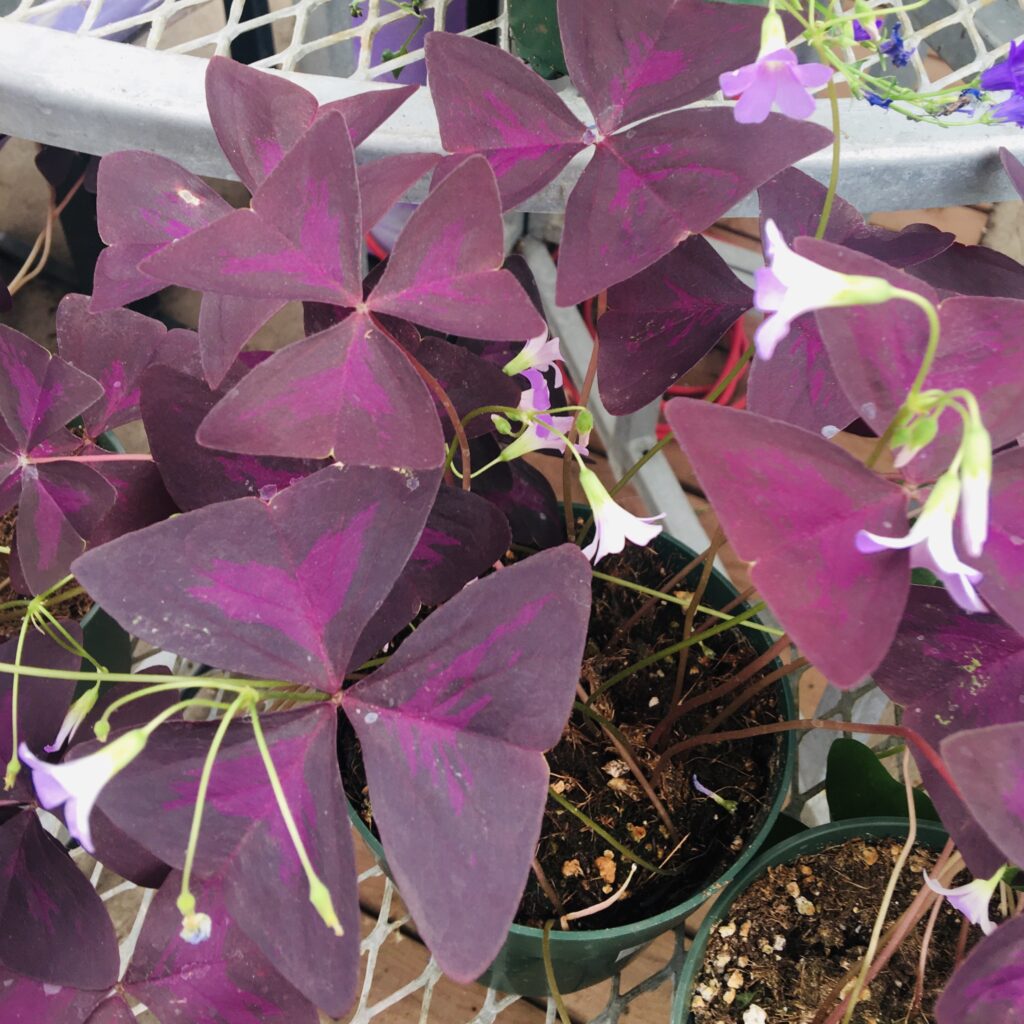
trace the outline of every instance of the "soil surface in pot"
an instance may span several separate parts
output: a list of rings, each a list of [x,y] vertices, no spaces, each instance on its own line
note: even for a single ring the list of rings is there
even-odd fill
[[[94,602],[88,595],[81,593],[55,604],[50,602],[49,607],[56,618],[80,621],[92,607]],[[0,551],[0,604],[22,600],[27,597],[14,589],[11,584],[9,567],[10,557]],[[10,609],[0,612],[0,642],[6,641],[20,632],[22,619],[21,609]],[[14,538],[17,506],[0,517],[0,546],[10,549]],[[72,582],[69,589],[77,586]]]
[[[554,789],[638,856],[672,874],[660,875],[638,868],[623,896],[605,910],[571,921],[572,930],[588,930],[634,923],[678,905],[716,881],[750,843],[768,814],[775,787],[773,781],[783,764],[783,744],[778,735],[700,747],[671,763],[656,790],[673,825],[666,826],[608,736],[576,709],[558,745],[547,754]],[[593,907],[615,893],[627,878],[632,863],[568,811],[549,798],[538,848],[538,861],[561,906],[555,906],[534,874],[530,875],[516,921],[537,928],[550,918]],[[596,579],[592,612],[580,684],[588,694],[618,671],[683,638],[683,608],[662,602],[621,640],[615,630],[646,602],[646,595]],[[677,673],[677,655],[630,676],[596,699],[593,707],[625,737],[642,772],[649,778],[663,748],[653,749],[649,738],[670,704]],[[739,626],[690,649],[683,689],[684,699],[699,695],[730,679],[757,656],[747,631]],[[666,565],[665,552],[630,547],[621,555],[607,557],[600,566],[602,572],[656,589],[685,564],[674,552]],[[340,753],[346,792],[363,819],[372,825],[363,769],[354,736],[345,724]],[[783,706],[773,685],[725,720],[717,729],[737,729],[780,720]],[[665,746],[696,734],[736,696],[736,691],[682,716],[673,726]],[[694,788],[693,779],[738,806],[732,814]],[[699,580],[698,570],[672,593],[683,597]],[[694,627],[704,630],[716,621],[698,613]],[[743,686],[749,687],[771,669],[771,665]]]
[[[854,839],[820,852],[802,856],[793,863],[771,868],[733,903],[726,918],[713,928],[691,1002],[692,1024],[742,1024],[751,1005],[761,1007],[769,1024],[811,1024],[820,1009],[822,1021],[836,1004],[828,995],[865,952],[892,869],[903,845],[900,841]],[[932,1008],[952,970],[962,918],[947,902],[942,906],[930,941],[921,1007],[910,1014],[926,916],[863,993],[852,1020],[859,1024],[933,1024]],[[934,864],[935,854],[920,845],[913,850],[898,881],[886,922],[890,925],[911,902],[922,884],[922,871]]]

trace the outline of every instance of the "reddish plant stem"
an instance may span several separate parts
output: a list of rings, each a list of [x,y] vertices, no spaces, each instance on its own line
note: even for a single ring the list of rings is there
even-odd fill
[[[471,460],[468,437],[460,417],[453,403],[440,383],[418,360],[403,348],[403,353],[409,362],[440,402],[450,421],[458,441],[462,466],[462,489],[468,492],[471,488]]]
[[[685,611],[682,639],[686,640],[691,636],[697,610],[712,576],[715,555],[725,542],[724,534],[719,527],[712,538],[699,580]],[[680,653],[668,712],[657,725],[650,735],[649,742],[652,748],[661,749],[668,735],[668,731],[677,716],[673,717],[673,712],[681,699],[690,655],[691,647],[685,647]]]
[[[71,455],[63,456],[37,457],[26,457],[25,463],[35,465],[68,461],[80,463],[92,463],[142,461],[153,462],[153,455],[146,453],[113,453],[109,454],[78,456]]]
[[[722,613],[727,613],[731,611],[748,600],[756,591],[756,587],[752,586],[748,586],[745,590],[738,594],[718,610]],[[708,616],[700,623],[695,627],[698,632],[702,632],[710,626],[716,619],[712,616]]]
[[[954,970],[958,969],[965,956],[967,941],[969,936],[970,922],[965,916],[961,922],[960,930],[958,936],[954,962]]]
[[[923,885],[909,906],[883,936],[881,952],[875,960],[867,980],[868,984],[883,969],[899,946],[928,910],[933,902],[941,902],[942,898]],[[836,1005],[843,991],[857,975],[862,964],[859,958],[835,984],[825,998],[810,1024],[826,1024],[826,1019],[836,1021],[843,1012],[845,1001]],[[934,865],[932,875],[939,880],[953,850],[953,843],[949,839]]]
[[[568,435],[569,442],[563,453],[562,480],[563,484],[563,503],[568,541],[575,541],[575,516],[573,506],[573,492],[572,465],[575,460],[570,447],[578,441],[579,434],[575,417]],[[579,393],[579,405],[586,408],[596,376],[599,348],[599,342],[596,332],[592,336],[593,340],[592,349],[584,380]]]
[[[756,681],[752,686],[745,690],[709,721],[702,731],[702,734],[710,734],[756,696],[771,685],[795,672],[799,672],[810,664],[805,658],[800,658],[773,671],[763,678]]]
[[[746,666],[736,675],[713,689],[681,703],[674,707],[670,713],[673,719],[713,702],[727,695],[740,687],[782,653],[790,643],[788,636],[783,636],[777,640],[762,654]]]
[[[612,649],[619,645],[637,623],[649,614],[660,602],[659,598],[649,597],[632,615],[617,627],[609,639],[607,648]],[[686,578],[695,568],[703,563],[713,552],[710,547],[694,558],[662,585],[658,588],[661,593],[668,593]]]
[[[937,919],[943,905],[942,900],[936,900],[930,913],[923,936],[917,967],[914,990],[910,1008],[907,1017],[909,1021],[920,1009],[923,999],[928,954]]]
[[[539,859],[535,856],[531,863],[531,869],[537,880],[542,891],[560,917],[564,916],[564,907],[560,898],[544,871]]]
[[[818,728],[833,731],[897,736],[916,746],[924,758],[936,769],[955,795],[960,796],[959,788],[938,753],[920,734],[905,726],[847,722],[821,719],[802,719],[798,720],[766,724],[749,728],[691,737],[672,746],[664,753],[654,769],[651,782],[656,785],[669,761],[689,749],[715,742],[724,742],[811,728]]]

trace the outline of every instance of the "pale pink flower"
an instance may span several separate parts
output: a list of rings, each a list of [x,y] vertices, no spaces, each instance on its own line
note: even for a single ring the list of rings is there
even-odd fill
[[[659,522],[665,515],[646,518],[634,516],[615,502],[594,472],[582,464],[579,468],[579,479],[593,514],[595,535],[592,541],[583,550],[584,555],[596,563],[609,554],[621,552],[627,541],[643,547],[662,531],[662,527]]]

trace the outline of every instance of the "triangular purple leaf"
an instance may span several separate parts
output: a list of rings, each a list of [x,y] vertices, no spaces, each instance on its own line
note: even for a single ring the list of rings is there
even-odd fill
[[[89,546],[96,547],[118,537],[161,521],[176,513],[179,509],[165,487],[160,471],[154,463],[125,461],[102,464],[96,470],[114,490],[114,502],[90,532],[87,541]]]
[[[825,128],[773,114],[761,125],[736,124],[730,109],[703,108],[670,113],[602,141],[567,202],[556,297],[559,305],[573,305],[640,272],[666,254],[690,234],[703,231],[753,189],[785,167],[825,146],[831,137]]]
[[[569,75],[593,113],[598,128],[606,134],[623,125],[700,100],[717,91],[719,73],[753,62],[757,54],[763,13],[755,7],[685,0],[636,0],[628,4],[594,4],[589,0],[558,0],[558,20]]]
[[[415,548],[387,598],[361,636],[352,660],[352,668],[356,668],[379,651],[405,626],[409,624],[424,605],[437,606],[455,595],[464,585],[482,574],[504,555],[511,540],[509,525],[501,511],[481,496],[442,485]]]
[[[907,529],[906,497],[900,488],[869,471],[847,453],[805,430],[747,412],[696,400],[678,399],[667,405],[666,416],[739,557],[754,563],[750,577],[802,653],[839,688],[852,688],[877,667],[891,643],[911,584],[909,560],[904,550],[865,555],[856,550],[855,537],[859,528],[898,536]]]
[[[973,816],[1003,853],[1006,861],[1016,865],[1024,863],[1024,765],[1020,756],[1024,746],[1024,719],[1011,723],[958,732],[942,741],[941,753]]]
[[[698,235],[687,240],[641,274],[608,290],[608,308],[599,321],[600,343],[598,369],[601,397],[610,412],[617,415],[632,413],[661,396],[668,387],[706,355],[730,325],[752,305],[752,291],[740,282],[707,241]]]
[[[59,351],[62,358],[100,383],[104,392],[103,397],[81,414],[88,437],[96,438],[105,431],[139,418],[139,377],[166,343],[167,330],[160,322],[127,309],[115,310],[104,313],[90,313],[87,295],[66,295],[57,309],[56,324]]]
[[[265,299],[228,295],[206,292],[201,301],[198,331],[204,377],[211,388],[219,387],[244,346],[267,321],[285,306],[287,300],[278,298]]]
[[[978,590],[986,602],[1020,634],[1024,636],[1024,589],[1021,584],[1024,574],[1024,448],[1016,447],[1000,453],[993,461],[993,474],[990,498],[990,533],[980,557],[971,561],[985,574]]]
[[[363,316],[352,316],[334,327],[286,347],[254,369],[222,399],[204,421],[197,435],[201,445],[248,454],[306,458],[334,458],[348,465],[397,466],[418,470],[440,467],[444,459],[443,436],[431,394],[400,348]]]
[[[92,304],[93,311],[113,309],[159,291],[165,283],[137,269],[141,261],[171,243],[211,224],[231,211],[230,205],[197,176],[164,157],[139,151],[112,153],[101,160],[98,175],[97,214],[100,235],[110,248],[101,253],[95,277]]]
[[[972,246],[956,243],[935,257],[912,267],[911,274],[944,293],[1024,299],[1024,266],[1005,254],[981,245]]]
[[[480,974],[497,953],[512,922],[529,871],[546,799],[548,769],[541,752],[554,745],[562,733],[577,683],[590,608],[590,566],[574,544],[538,554],[467,587],[425,621],[381,670],[344,692],[344,705],[360,739],[373,806],[388,864],[423,937],[443,969],[457,981],[468,982]]]
[[[796,319],[791,326],[789,334],[776,347],[771,359],[755,359],[751,365],[747,395],[749,410],[830,437],[850,424],[858,417],[835,375],[814,316],[807,314]]]
[[[999,153],[1003,168],[1017,192],[1024,200],[1024,166],[1006,147],[1000,147]]]
[[[34,810],[27,810],[0,826],[0,968],[52,986],[104,990],[116,983],[119,967],[117,943],[113,925],[96,891],[54,837],[44,831]]]
[[[246,65],[221,56],[214,56],[207,65],[205,84],[207,108],[219,145],[239,178],[250,192],[255,192],[311,124],[318,110],[318,102],[312,94],[284,77],[251,68]]]
[[[115,490],[102,475],[87,465],[69,461],[27,466],[23,472],[16,536],[25,581],[33,594],[38,594],[57,583],[69,573],[71,562],[85,550],[86,543],[115,502]]]
[[[81,990],[70,987],[62,987],[55,992],[53,987],[25,977],[0,970],[0,991],[2,995],[5,1024],[87,1024],[93,1011],[105,996],[106,992]]]
[[[0,415],[21,452],[27,453],[59,431],[69,422],[103,396],[103,388],[100,383],[13,329],[0,324]]]
[[[1024,1017],[1024,917],[1019,916],[1002,924],[993,935],[986,937],[971,953],[947,984],[936,1006],[937,1024],[1018,1024]]]
[[[328,890],[345,933],[340,938],[330,932],[308,900],[309,887],[272,792],[249,724],[240,720],[229,727],[212,773],[196,857],[196,871],[200,877],[215,877],[223,887],[226,911],[276,969],[307,998],[333,1017],[342,1015],[354,994],[358,967],[359,921],[352,842],[337,760],[337,713],[332,705],[323,705],[262,717],[262,727],[285,795],[313,865]],[[99,803],[117,826],[143,839],[153,852],[179,869],[183,863],[198,781],[217,722],[167,724],[152,735],[144,751],[103,789]]]
[[[558,499],[546,477],[537,469],[524,460],[518,459],[486,473],[475,486],[475,491],[497,506],[508,519],[514,543],[538,549],[553,547],[566,541],[564,519],[560,510]]]
[[[544,330],[544,322],[514,277],[503,269],[504,241],[498,194],[493,174],[483,157],[470,157],[447,177],[414,212],[399,237],[382,277],[371,294],[368,305],[375,311],[402,318],[446,333],[498,340],[526,339]]]
[[[418,180],[434,168],[440,158],[437,154],[408,153],[394,155],[360,165],[358,169],[359,189],[361,201],[363,231],[369,231],[395,205]]]
[[[198,1019],[216,1021],[220,1024],[317,1024],[317,1009],[301,995],[272,967],[257,946],[237,927],[227,910],[221,886],[214,880],[192,883],[198,906],[214,920],[210,938],[193,946],[180,939],[181,915],[176,906],[182,876],[176,872],[169,876],[150,906],[124,982],[126,992],[143,1002],[165,1024],[193,1024]]]
[[[547,84],[515,57],[475,39],[436,31],[427,36],[425,47],[431,93],[437,112],[442,143],[448,151],[456,154],[483,153],[495,173],[504,210],[519,204],[556,177],[573,156],[584,148],[584,126]]]
[[[420,364],[435,378],[447,394],[460,417],[486,405],[500,405],[516,408],[520,399],[521,389],[517,381],[487,360],[459,345],[434,337],[426,337],[414,353]],[[493,425],[489,416],[476,416],[465,427],[468,436],[472,437],[492,431]],[[445,436],[449,441],[455,432],[444,416]],[[443,416],[443,409],[438,405],[439,415]]]
[[[964,729],[1024,720],[1024,707],[1019,703],[1020,681],[1024,668],[1024,640],[994,616],[966,616],[940,588],[914,586],[892,648],[874,674],[874,680],[889,698],[903,706],[903,724],[917,731],[935,747],[943,738]],[[975,820],[969,804],[955,795],[934,767],[922,760],[919,766],[927,790],[973,873],[988,878],[1004,860]]]
[[[168,366],[150,367],[143,378],[142,391],[143,418],[154,459],[167,488],[179,508],[186,511],[217,502],[249,496],[267,496],[324,467],[323,461],[242,455],[199,445],[194,438],[198,427],[228,389],[231,383],[213,392],[202,381]]]
[[[1024,343],[1016,327],[1024,313],[1024,301],[1001,298],[955,296],[939,303],[941,335],[936,358],[924,386],[944,389],[967,388],[977,396],[983,419],[995,446],[1001,446],[1024,431],[1024,411],[1012,371],[1024,354]],[[927,342],[928,330],[925,314],[907,302],[895,301],[883,304],[820,310],[816,316],[832,365],[855,410],[880,435],[895,416],[919,370]],[[937,302],[935,293],[919,281],[872,258],[826,242],[801,239],[795,244],[798,252],[820,264],[842,272],[884,277],[899,287],[914,290]],[[908,464],[907,475],[918,481],[932,479],[947,466],[959,443],[961,421],[950,414],[940,421],[938,438]]]
[[[387,594],[413,548],[429,512],[438,483],[438,472],[421,475],[383,469],[329,467],[287,488],[267,502],[251,497],[209,506],[126,536],[86,554],[74,564],[75,576],[104,609],[134,635],[164,649],[229,670],[306,685],[333,693],[338,689],[358,637]]]

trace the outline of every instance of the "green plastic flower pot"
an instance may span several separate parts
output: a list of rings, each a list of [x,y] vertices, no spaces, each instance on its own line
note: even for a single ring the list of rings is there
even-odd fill
[[[744,848],[721,875],[658,914],[628,925],[596,930],[552,931],[550,937],[550,956],[558,988],[563,993],[576,991],[607,979],[616,973],[630,957],[659,935],[676,926],[730,881],[754,857],[773,827],[788,792],[794,764],[795,738],[791,732],[779,736],[780,767],[766,801],[760,824]],[[502,991],[530,996],[545,996],[549,991],[542,951],[542,930],[515,924],[498,956],[479,981]],[[670,571],[677,571],[694,558],[694,552],[673,538],[662,533],[652,544]],[[707,601],[718,608],[734,598],[737,592],[726,578],[716,571],[708,584]],[[350,819],[386,870],[381,845],[350,804]],[[781,682],[777,690],[785,717],[794,718],[794,702],[787,684]],[[770,647],[769,635],[752,631],[748,634],[758,654]],[[578,506],[577,513],[586,517],[590,510]]]
[[[704,964],[704,953],[711,933],[727,916],[732,905],[739,896],[770,867],[791,862],[801,856],[815,853],[853,838],[906,838],[909,826],[907,818],[860,818],[840,821],[807,830],[777,844],[746,865],[714,904],[694,938],[677,981],[670,1024],[689,1024],[693,990]],[[941,850],[947,839],[947,832],[937,823],[918,821],[916,841],[933,850]]]

